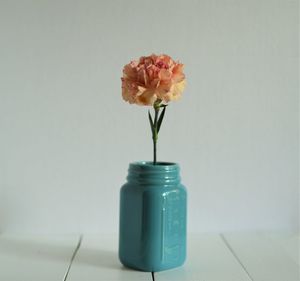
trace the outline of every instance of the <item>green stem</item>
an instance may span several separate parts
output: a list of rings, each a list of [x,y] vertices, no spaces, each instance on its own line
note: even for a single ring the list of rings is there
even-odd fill
[[[156,165],[157,159],[156,160],[157,145],[157,140],[156,142],[153,138],[153,165]]]
[[[154,107],[155,114],[154,119],[154,123],[153,138],[153,165],[156,165],[157,161],[157,148],[158,130],[158,117],[160,108],[158,103],[157,105],[156,102],[153,107]]]

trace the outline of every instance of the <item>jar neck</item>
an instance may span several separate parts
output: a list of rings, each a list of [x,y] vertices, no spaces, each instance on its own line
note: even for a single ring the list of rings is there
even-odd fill
[[[129,165],[127,181],[131,183],[155,185],[160,184],[167,186],[168,185],[175,185],[180,183],[180,177],[179,173],[180,169],[178,164],[175,163],[159,162],[155,165],[151,162],[134,162]]]

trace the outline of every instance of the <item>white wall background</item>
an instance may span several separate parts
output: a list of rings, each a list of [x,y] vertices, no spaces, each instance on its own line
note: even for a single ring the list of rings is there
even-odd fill
[[[159,140],[159,159],[179,162],[182,169],[182,178],[189,191],[189,230],[206,232],[240,230],[295,229],[299,224],[298,157],[299,147],[298,130],[298,0],[202,0],[102,1],[0,0],[0,230],[10,232],[117,232],[119,188],[125,181],[128,163],[137,160],[151,160],[152,146],[146,108],[124,103],[121,98],[120,80],[122,66],[134,58],[153,53],[166,53],[185,63],[188,86],[182,99],[169,105]]]

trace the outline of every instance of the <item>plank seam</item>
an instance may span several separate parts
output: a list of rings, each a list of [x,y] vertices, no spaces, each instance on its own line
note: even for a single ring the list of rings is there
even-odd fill
[[[243,269],[246,274],[247,274],[248,278],[252,281],[254,281],[253,277],[251,275],[248,270],[247,270],[245,266],[239,258],[238,256],[233,249],[223,234],[221,232],[220,236],[226,246],[231,253],[235,258],[240,265]]]
[[[72,265],[78,251],[81,245],[82,240],[83,236],[81,234],[80,236],[75,249],[70,260],[68,267],[62,280],[65,281],[66,281]]]

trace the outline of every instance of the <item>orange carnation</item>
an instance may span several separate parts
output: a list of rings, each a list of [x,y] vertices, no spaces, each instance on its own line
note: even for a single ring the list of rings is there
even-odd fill
[[[158,100],[167,103],[170,101],[177,100],[181,95],[184,89],[186,81],[183,71],[184,65],[178,62],[176,62],[169,56],[164,54],[160,55],[153,54],[150,56],[142,57],[137,61],[132,61],[128,64],[124,66],[122,81],[122,95],[124,100],[132,104],[145,105],[153,105]]]

